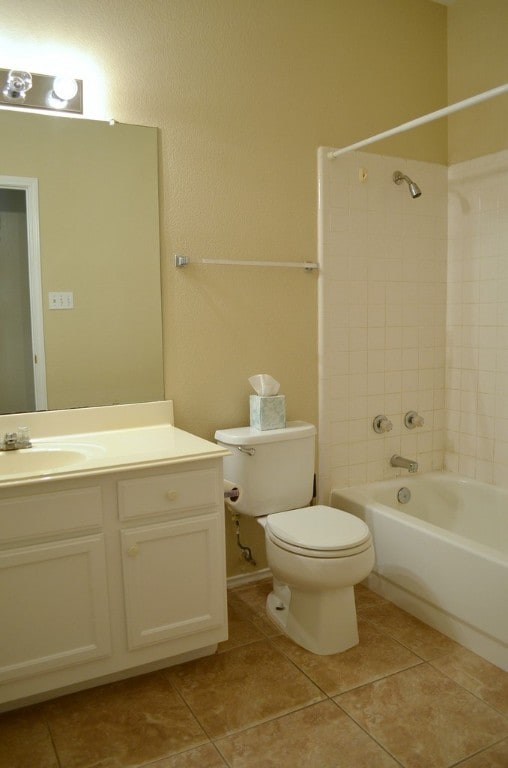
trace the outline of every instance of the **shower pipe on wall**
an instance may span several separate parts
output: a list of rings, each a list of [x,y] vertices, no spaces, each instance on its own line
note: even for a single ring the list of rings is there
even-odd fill
[[[452,114],[466,108],[503,94],[508,92],[508,83],[502,85],[456,103],[431,113],[425,115],[363,140],[357,142],[343,148],[332,150],[327,153],[328,159],[334,159],[341,155],[368,145],[378,141],[406,131]]]

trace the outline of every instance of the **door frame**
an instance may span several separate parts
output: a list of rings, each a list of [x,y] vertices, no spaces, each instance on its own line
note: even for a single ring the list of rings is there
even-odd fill
[[[26,205],[27,239],[30,306],[30,313],[35,404],[36,411],[47,410],[47,391],[44,340],[43,317],[43,302],[40,253],[38,192],[38,178],[6,176],[0,176],[0,188],[20,190],[25,192]]]

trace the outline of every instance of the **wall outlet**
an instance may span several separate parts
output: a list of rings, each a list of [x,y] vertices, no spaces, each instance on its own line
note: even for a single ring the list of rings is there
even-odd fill
[[[49,298],[49,309],[74,309],[73,296],[73,292],[49,292],[48,296]]]

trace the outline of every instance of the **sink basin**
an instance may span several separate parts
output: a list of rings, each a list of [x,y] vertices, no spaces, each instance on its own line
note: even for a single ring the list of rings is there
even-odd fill
[[[66,445],[66,444],[50,446],[36,446],[26,449],[0,452],[0,476],[12,476],[28,474],[42,474],[63,469],[69,466],[86,462],[99,449],[95,446]]]
[[[33,483],[43,483],[61,480],[67,482],[78,478],[109,474],[148,467],[163,467],[185,459],[192,460],[213,455],[226,455],[223,448],[174,427],[171,401],[71,409],[58,411],[41,411],[22,415],[23,426],[29,430],[32,442],[31,448],[0,452],[0,497],[4,488],[12,488]],[[18,433],[20,416],[16,414],[0,414],[0,442],[5,434]]]

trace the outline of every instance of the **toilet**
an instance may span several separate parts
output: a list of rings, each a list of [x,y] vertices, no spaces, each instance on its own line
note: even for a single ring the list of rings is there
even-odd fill
[[[368,576],[374,564],[374,548],[368,527],[362,520],[342,510],[323,505],[308,506],[313,497],[315,440],[316,430],[314,425],[299,421],[288,423],[285,428],[263,431],[248,427],[221,429],[214,434],[216,442],[231,452],[224,459],[224,479],[239,489],[238,499],[226,501],[231,509],[242,515],[255,516],[264,527],[267,561],[273,576],[273,590],[267,598],[267,612],[272,621],[297,644],[318,655],[341,653],[359,642],[353,586]]]

